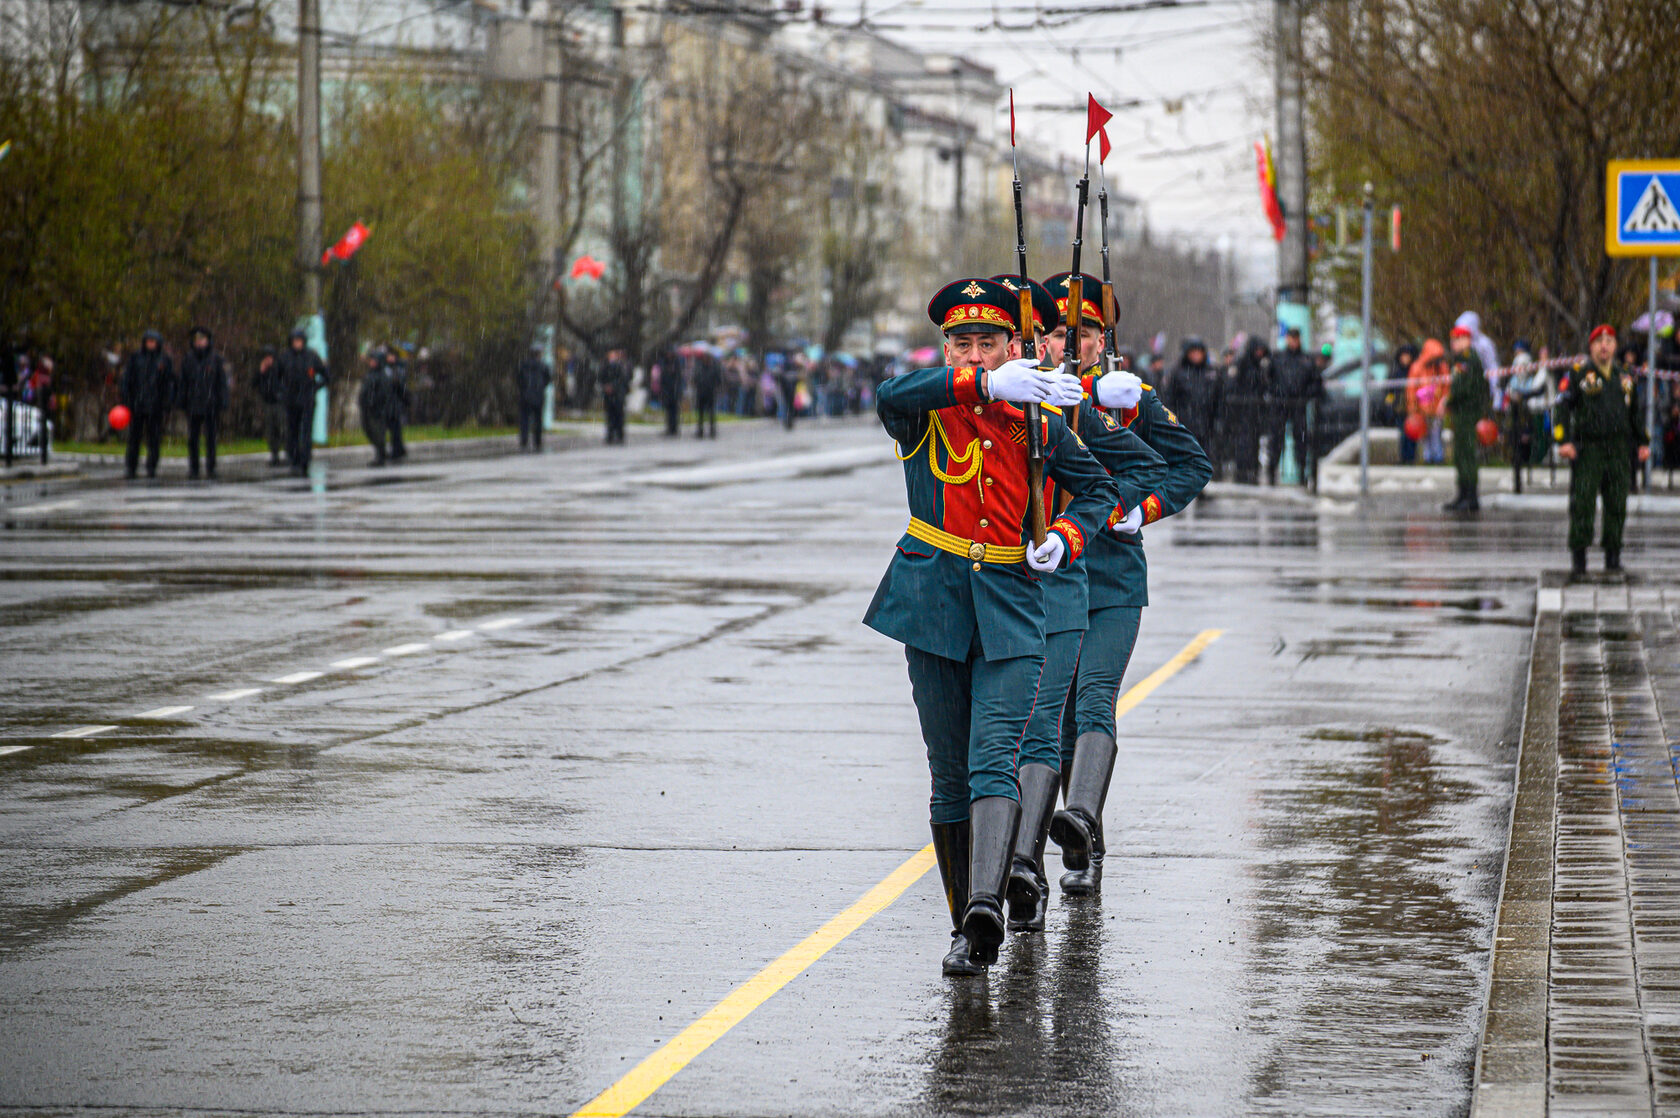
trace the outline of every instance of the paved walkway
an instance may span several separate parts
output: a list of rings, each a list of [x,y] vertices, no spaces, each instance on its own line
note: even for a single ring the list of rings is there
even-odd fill
[[[1541,577],[1510,846],[1499,912],[1490,990],[1472,1112],[1473,1116],[1562,1114],[1680,1115],[1680,789],[1675,780],[1680,743],[1680,589],[1638,577],[1566,587],[1560,572]]]

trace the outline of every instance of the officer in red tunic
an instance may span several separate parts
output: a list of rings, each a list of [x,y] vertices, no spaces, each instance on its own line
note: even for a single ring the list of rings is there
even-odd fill
[[[1020,813],[1016,758],[1038,695],[1045,643],[1045,592],[1040,578],[1078,555],[1118,502],[1118,486],[1057,415],[1040,418],[1047,475],[1073,496],[1068,508],[1049,525],[1045,543],[1034,547],[1029,539],[1027,433],[1022,403],[1079,403],[1078,379],[1013,356],[1019,300],[999,283],[978,277],[949,284],[929,304],[929,316],[945,335],[946,365],[893,377],[879,388],[876,409],[904,462],[910,520],[865,617],[865,623],[903,644],[932,778],[930,813],[934,842],[953,925],[953,945],[942,964],[946,974],[973,974],[995,961],[1005,933],[1004,890]]]

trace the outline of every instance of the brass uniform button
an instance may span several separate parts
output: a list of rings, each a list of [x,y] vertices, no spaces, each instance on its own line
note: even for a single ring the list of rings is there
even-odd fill
[[[968,555],[971,560],[979,561],[984,558],[985,552],[985,544],[978,542],[972,542],[968,550]]]
[[[993,445],[992,441],[988,439],[983,441],[982,445],[983,449],[991,449]]]
[[[977,562],[972,564],[972,569],[977,572],[981,570],[981,564]]]
[[[979,414],[983,413],[983,406],[979,405],[975,405],[973,409],[975,414]]]
[[[989,477],[984,478],[984,484],[988,486],[993,485],[993,480]]]
[[[979,520],[979,526],[983,528],[989,526],[988,520],[984,518]]]

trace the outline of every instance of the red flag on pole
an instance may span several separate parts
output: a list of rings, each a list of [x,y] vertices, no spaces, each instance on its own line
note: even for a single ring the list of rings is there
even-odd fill
[[[1012,147],[1016,146],[1016,125],[1015,102],[1012,87],[1009,92],[1010,132],[1010,141]]]
[[[1112,118],[1112,114],[1095,101],[1094,95],[1088,94],[1088,114],[1086,143],[1089,144],[1104,128]]]
[[[1276,173],[1268,143],[1263,140],[1256,140],[1255,147],[1260,194],[1266,215],[1272,227],[1275,240],[1282,242],[1286,232],[1286,222],[1276,188]]]
[[[575,279],[587,278],[598,282],[602,277],[605,269],[605,263],[597,260],[586,254],[575,261],[570,272],[570,278]]]
[[[333,259],[348,261],[363,244],[371,232],[361,221],[356,221],[337,242],[323,253],[321,262],[324,267]]]
[[[1391,250],[1397,254],[1401,249],[1401,207],[1396,205],[1392,208],[1391,217]]]
[[[1099,130],[1099,164],[1105,163],[1112,149],[1110,141],[1106,133],[1106,129]]]

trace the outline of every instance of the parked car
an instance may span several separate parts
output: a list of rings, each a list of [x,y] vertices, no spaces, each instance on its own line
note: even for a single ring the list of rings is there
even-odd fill
[[[1325,393],[1317,423],[1316,456],[1321,459],[1343,440],[1359,430],[1359,406],[1361,386],[1361,362],[1358,358],[1330,366],[1323,374]],[[1373,389],[1371,400],[1370,422],[1373,428],[1397,425],[1403,404],[1403,389],[1397,387]],[[1372,353],[1371,379],[1374,384],[1388,377],[1389,354],[1385,351]]]
[[[51,423],[44,422],[41,410],[33,405],[20,402],[12,402],[12,451],[15,456],[40,453],[42,437],[46,438],[49,454],[52,446]],[[4,398],[0,398],[0,414],[4,413],[7,403]],[[0,437],[5,429],[0,425]],[[0,452],[3,452],[3,443],[0,443]]]

